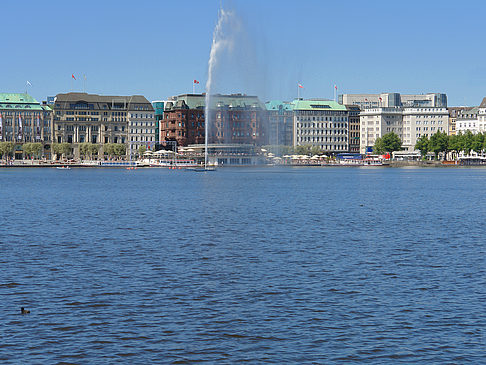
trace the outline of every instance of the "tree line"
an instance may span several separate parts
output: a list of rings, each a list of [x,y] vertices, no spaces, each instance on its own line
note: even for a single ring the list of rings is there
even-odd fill
[[[18,144],[14,142],[0,142],[0,157],[5,159],[17,149],[19,145],[20,147],[26,157],[40,158],[43,150],[43,143],[30,143]],[[103,145],[103,154],[109,157],[118,157],[126,155],[126,145],[124,144],[113,143]],[[92,158],[98,155],[102,145],[90,143],[79,143],[80,155],[84,158]],[[59,157],[66,157],[72,154],[73,146],[69,143],[51,143],[51,152]]]
[[[461,152],[468,156],[473,151],[479,154],[486,152],[486,132],[474,134],[469,130],[465,133],[459,133],[455,135],[448,135],[444,132],[437,132],[429,137],[423,134],[416,142],[414,148],[420,152],[423,159],[430,152],[434,153],[436,160],[441,154],[444,159],[448,153],[452,153],[454,158]],[[391,153],[402,149],[402,143],[399,137],[393,132],[384,135],[380,138],[376,139],[373,149],[374,153],[378,154],[382,154],[387,152]]]

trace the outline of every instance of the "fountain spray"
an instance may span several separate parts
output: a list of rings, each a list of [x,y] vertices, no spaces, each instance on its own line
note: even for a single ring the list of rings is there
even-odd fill
[[[226,51],[231,52],[234,46],[234,39],[232,36],[231,32],[224,32],[225,28],[235,23],[235,15],[233,11],[220,8],[218,15],[218,20],[213,33],[213,37],[208,64],[208,78],[206,83],[205,106],[205,166],[207,166],[208,160],[208,148],[209,128],[209,124],[211,120],[210,112],[211,112],[210,104],[215,71],[222,53]]]

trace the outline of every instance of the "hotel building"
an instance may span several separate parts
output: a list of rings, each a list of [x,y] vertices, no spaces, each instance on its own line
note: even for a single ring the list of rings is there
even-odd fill
[[[268,141],[269,145],[279,145],[292,146],[293,144],[294,125],[293,120],[293,114],[294,104],[291,102],[277,101],[275,100],[265,103],[268,117]]]
[[[383,93],[381,94],[346,94],[340,95],[340,101],[360,106],[360,127],[361,131],[360,146],[360,153],[371,152],[377,138],[381,137],[385,134],[392,132],[396,133],[402,141],[402,148],[410,152],[414,151],[417,139],[424,135],[429,137],[438,131],[449,133],[449,113],[447,109],[447,98],[445,94],[435,93],[412,95],[402,95],[398,93]]]
[[[224,143],[262,145],[267,143],[266,126],[266,112],[265,107],[256,96],[249,96],[242,94],[223,95],[217,94],[211,97],[209,134],[208,139],[209,143],[216,144]],[[161,142],[166,141],[176,141],[177,145],[184,146],[191,144],[201,144],[205,142],[205,94],[184,94],[170,98],[165,104],[164,111],[164,118],[160,125]]]
[[[294,147],[300,145],[318,146],[321,150],[332,153],[349,152],[348,127],[348,111],[346,107],[333,101],[316,99],[304,100],[294,100]]]
[[[57,95],[54,102],[54,142],[60,143],[65,142],[73,144],[74,155],[79,157],[79,144],[87,142],[98,144],[119,143],[127,145],[127,154],[135,155],[139,145],[152,145],[156,142],[154,110],[150,102],[144,97],[139,95],[127,96],[105,96],[93,94],[71,92]]]
[[[43,156],[49,156],[50,152],[50,144],[52,140],[52,129],[53,115],[51,107],[45,104],[41,104],[31,96],[24,93],[0,93],[0,142],[14,142],[19,145],[29,142],[35,142],[42,143],[44,147]],[[21,151],[16,153],[18,158],[21,158]]]

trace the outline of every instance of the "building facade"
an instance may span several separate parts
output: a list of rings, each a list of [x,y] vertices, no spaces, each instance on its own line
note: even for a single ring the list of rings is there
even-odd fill
[[[340,104],[349,105],[356,105],[363,109],[368,108],[387,107],[385,108],[396,107],[426,107],[447,108],[447,98],[446,94],[440,93],[416,94],[384,93],[380,94],[341,94],[338,99]]]
[[[359,153],[360,149],[360,110],[359,106],[355,105],[347,105],[349,126],[348,130],[349,150],[350,153]]]
[[[267,143],[266,126],[266,112],[265,107],[256,96],[249,96],[242,94],[221,95],[217,94],[210,97],[211,106],[209,111],[210,119],[208,137],[209,143],[216,144],[226,143],[233,144],[243,144],[262,145]],[[205,142],[205,94],[185,94],[170,98],[165,104],[163,122],[160,123],[161,141],[176,141],[178,145],[185,146],[192,144],[201,144]]]
[[[479,116],[479,111],[480,107],[468,107],[470,108],[465,108],[461,110],[457,113],[456,122],[456,133],[461,133],[463,134],[470,130],[474,134],[485,131],[484,126],[483,118]]]
[[[155,123],[153,107],[145,97],[139,95],[127,96],[106,96],[83,93],[67,93],[57,95],[54,102],[54,124],[53,141],[57,143],[67,142],[73,145],[73,155],[79,156],[79,144],[88,142],[89,143],[104,145],[113,143],[126,144],[128,156],[134,155],[140,145],[149,145],[155,143]]]
[[[50,145],[52,141],[53,121],[53,113],[51,107],[45,104],[41,104],[28,94],[22,93],[0,93],[0,142],[13,142],[19,145],[29,142],[43,144],[43,155],[49,158],[50,150]]]
[[[305,145],[315,146],[326,152],[333,153],[348,152],[349,148],[348,111],[346,107],[333,101],[325,100],[299,100],[294,100],[294,146]]]
[[[293,112],[294,104],[290,102],[278,101],[275,100],[265,103],[268,119],[268,141],[269,145],[279,145],[292,146],[293,144],[294,127],[293,118]]]

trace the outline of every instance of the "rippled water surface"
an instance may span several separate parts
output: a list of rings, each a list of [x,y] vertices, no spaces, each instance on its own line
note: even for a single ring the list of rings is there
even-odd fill
[[[485,230],[486,214],[486,169],[279,168],[222,169],[208,173],[154,169],[125,170],[111,169],[0,169],[0,283],[0,363],[191,363],[195,362],[232,363],[237,361],[283,363],[477,363],[485,361],[486,291]],[[30,314],[20,315],[20,306],[31,310]]]

